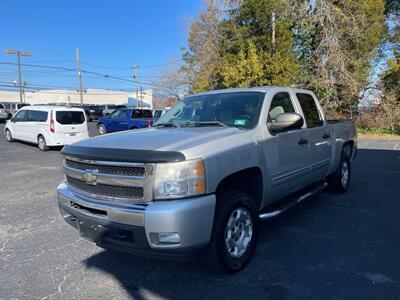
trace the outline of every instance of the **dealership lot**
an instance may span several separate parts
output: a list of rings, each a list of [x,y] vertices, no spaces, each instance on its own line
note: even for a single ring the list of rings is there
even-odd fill
[[[360,141],[360,149],[353,170],[352,186],[347,194],[336,195],[325,192],[316,195],[277,219],[262,224],[261,234],[255,256],[245,270],[233,275],[212,274],[199,261],[179,262],[158,260],[105,251],[80,238],[75,230],[63,221],[59,213],[56,200],[56,187],[63,178],[61,168],[62,160],[58,149],[43,153],[35,146],[19,143],[6,144],[3,133],[4,123],[0,125],[0,299],[20,298],[32,299],[47,298],[62,299],[137,298],[206,298],[305,299],[344,299],[363,298],[398,299],[400,292],[400,192],[400,140],[369,139]],[[90,123],[91,133],[95,135],[95,123]]]

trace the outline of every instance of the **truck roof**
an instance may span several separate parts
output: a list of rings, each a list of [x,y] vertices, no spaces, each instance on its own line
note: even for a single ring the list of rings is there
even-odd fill
[[[231,88],[215,90],[191,95],[189,96],[202,95],[217,94],[221,93],[240,92],[255,92],[253,91],[260,92],[266,92],[271,89],[286,89],[290,90],[294,92],[305,92],[310,93],[311,91],[299,88],[291,87],[270,86],[259,86],[261,87],[256,87],[236,88]]]

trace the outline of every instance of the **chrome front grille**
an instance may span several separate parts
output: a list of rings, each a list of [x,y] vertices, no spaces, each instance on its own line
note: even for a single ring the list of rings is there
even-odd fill
[[[143,199],[143,187],[138,187],[116,186],[103,184],[89,185],[84,181],[68,176],[66,176],[67,184],[79,190],[89,193],[93,195],[97,195],[109,197],[122,198],[126,198]]]
[[[116,202],[131,203],[144,203],[152,200],[152,194],[151,185],[148,181],[152,179],[152,166],[139,163],[113,162],[103,161],[85,160],[67,156],[64,161],[64,172],[66,176],[66,183],[71,189],[85,194],[90,197]]]
[[[97,169],[102,173],[119,175],[134,176],[144,176],[145,174],[145,170],[144,166],[125,166],[103,165],[95,165],[96,170]],[[64,164],[68,167],[81,170],[92,169],[94,166],[93,164],[75,161],[74,160],[66,159]]]

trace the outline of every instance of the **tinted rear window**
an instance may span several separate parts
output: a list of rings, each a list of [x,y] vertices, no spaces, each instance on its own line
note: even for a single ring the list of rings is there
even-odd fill
[[[322,119],[320,115],[314,99],[311,95],[302,93],[296,93],[296,95],[299,101],[303,111],[305,118],[306,123],[308,128],[318,127],[323,125],[323,123]]]
[[[56,114],[56,121],[59,123],[64,125],[81,124],[85,122],[85,118],[83,112],[77,111],[57,111]]]
[[[132,114],[132,118],[152,118],[153,116],[151,110],[134,110]]]

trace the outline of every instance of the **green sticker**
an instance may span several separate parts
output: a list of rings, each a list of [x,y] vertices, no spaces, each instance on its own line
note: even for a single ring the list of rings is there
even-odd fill
[[[246,125],[246,120],[244,119],[235,119],[234,124],[235,125],[239,125],[243,126]]]

